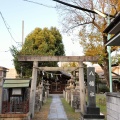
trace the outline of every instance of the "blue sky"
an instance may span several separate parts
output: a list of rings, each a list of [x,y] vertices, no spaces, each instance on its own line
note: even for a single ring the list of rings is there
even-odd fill
[[[13,58],[9,50],[9,49],[12,45],[16,46],[20,49],[21,48],[20,44],[22,43],[22,21],[24,21],[24,38],[32,31],[37,27],[43,28],[46,27],[50,28],[51,26],[56,27],[60,30],[61,33],[63,38],[63,42],[65,47],[65,52],[67,56],[71,56],[72,55],[74,56],[83,55],[81,51],[82,51],[78,42],[72,41],[72,37],[67,35],[67,32],[66,34],[61,32],[62,31],[62,27],[60,23],[59,22],[59,16],[55,8],[51,8],[40,5],[35,4],[21,0],[0,0],[0,10],[9,30],[13,37],[13,39],[10,35],[7,29],[1,16],[0,17],[0,56],[1,54],[0,61],[0,66],[6,67],[9,68],[13,68],[14,66],[12,60]],[[38,2],[45,5],[52,6],[54,7],[56,4],[57,3],[51,0],[33,0],[34,2]]]

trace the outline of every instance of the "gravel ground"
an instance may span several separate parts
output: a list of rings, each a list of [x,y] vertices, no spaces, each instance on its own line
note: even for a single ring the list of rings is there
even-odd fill
[[[52,97],[49,97],[46,102],[46,104],[45,102],[39,112],[35,112],[34,118],[31,120],[48,120],[48,118],[49,110],[52,99]]]

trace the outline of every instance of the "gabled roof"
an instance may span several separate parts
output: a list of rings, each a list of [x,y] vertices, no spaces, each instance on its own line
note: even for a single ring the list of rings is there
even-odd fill
[[[0,66],[0,70],[5,71],[9,70],[10,69]]]
[[[120,71],[120,67],[116,66],[113,66],[112,69],[112,77],[120,78],[120,76],[118,72],[116,71]],[[94,66],[97,74],[98,74],[100,78],[104,78],[104,72],[100,66],[98,65],[96,66]]]
[[[70,73],[69,75],[67,72],[62,71],[58,71],[63,77],[64,78],[69,79],[67,80],[71,79]]]

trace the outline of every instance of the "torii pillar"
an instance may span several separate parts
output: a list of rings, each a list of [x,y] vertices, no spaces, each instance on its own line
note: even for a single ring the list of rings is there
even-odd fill
[[[80,93],[80,105],[81,113],[84,113],[85,111],[85,102],[86,104],[85,95],[85,90],[84,79],[84,75],[83,62],[79,62],[79,79]]]
[[[37,74],[38,61],[34,61],[33,64],[32,78],[31,88],[30,93],[30,97],[29,108],[31,116],[32,119],[34,116],[34,112],[35,100],[36,88]]]

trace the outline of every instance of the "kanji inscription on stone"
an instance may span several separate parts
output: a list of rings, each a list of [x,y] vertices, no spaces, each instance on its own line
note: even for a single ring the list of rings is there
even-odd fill
[[[96,100],[95,87],[95,68],[93,67],[88,67],[87,70],[87,79],[88,93],[88,106],[91,107],[95,107],[96,105]]]

